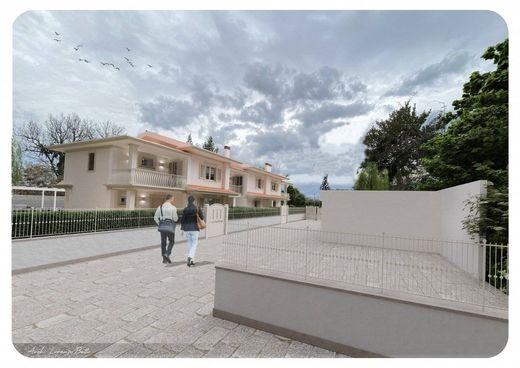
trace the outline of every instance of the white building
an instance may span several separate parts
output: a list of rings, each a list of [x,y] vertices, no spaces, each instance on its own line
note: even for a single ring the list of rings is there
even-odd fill
[[[187,143],[147,131],[136,138],[128,135],[50,146],[51,150],[65,152],[64,180],[57,185],[66,189],[65,200],[65,208],[124,208],[128,209],[156,207],[163,202],[166,194],[173,194],[175,198],[175,205],[181,208],[185,206],[189,194],[196,198],[198,205],[220,203],[232,206],[263,207],[278,207],[286,203],[289,198],[286,190],[288,182],[286,177],[271,172],[271,166],[268,162],[263,169],[234,160],[230,156],[230,148],[226,145],[222,155],[208,151]]]

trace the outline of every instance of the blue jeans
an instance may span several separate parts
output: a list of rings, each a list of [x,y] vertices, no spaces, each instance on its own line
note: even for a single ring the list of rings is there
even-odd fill
[[[187,244],[188,252],[187,257],[194,258],[198,242],[199,231],[186,231]]]

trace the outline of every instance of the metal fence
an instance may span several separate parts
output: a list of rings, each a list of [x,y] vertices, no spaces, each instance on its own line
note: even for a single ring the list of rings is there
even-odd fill
[[[379,293],[392,293],[407,296],[415,296],[424,299],[503,310],[507,310],[508,276],[507,245],[502,245],[454,242],[439,240],[397,237],[384,235],[336,233],[305,229],[279,227],[255,227],[250,224],[242,224],[242,230],[225,236],[223,262],[259,272],[273,273],[310,281],[326,281],[338,283],[346,288],[357,287]]]
[[[154,219],[155,209],[115,210],[117,209],[86,209],[82,210],[70,209],[55,209],[57,210],[33,208],[31,209],[13,209],[12,214],[11,233],[12,239],[43,237],[70,234],[108,231],[156,226]],[[179,208],[178,212],[179,218],[183,213]]]

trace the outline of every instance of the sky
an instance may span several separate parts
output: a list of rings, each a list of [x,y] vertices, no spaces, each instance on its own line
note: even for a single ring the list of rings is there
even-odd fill
[[[353,185],[357,170],[364,157],[363,137],[373,125],[410,99],[420,111],[431,110],[432,114],[451,109],[451,102],[461,97],[463,85],[473,70],[487,71],[493,69],[493,64],[480,58],[486,48],[504,40],[508,36],[507,26],[498,14],[487,11],[29,11],[19,16],[13,26],[13,123],[15,127],[30,120],[42,122],[50,115],[76,113],[82,118],[102,122],[108,120],[125,127],[127,134],[136,135],[147,130],[184,140],[191,133],[194,143],[201,145],[210,134],[222,153],[224,145],[230,145],[232,158],[255,165],[272,164],[274,172],[289,176],[291,182],[308,196],[317,196],[323,176],[328,173],[331,189],[349,188]]]

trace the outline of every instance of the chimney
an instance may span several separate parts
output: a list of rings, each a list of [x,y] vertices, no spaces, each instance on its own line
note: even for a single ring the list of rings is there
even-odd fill
[[[270,172],[271,172],[272,168],[272,165],[269,163],[265,163],[264,168],[265,171]]]
[[[230,158],[230,147],[226,145],[224,147],[224,154],[223,152],[224,157]]]

